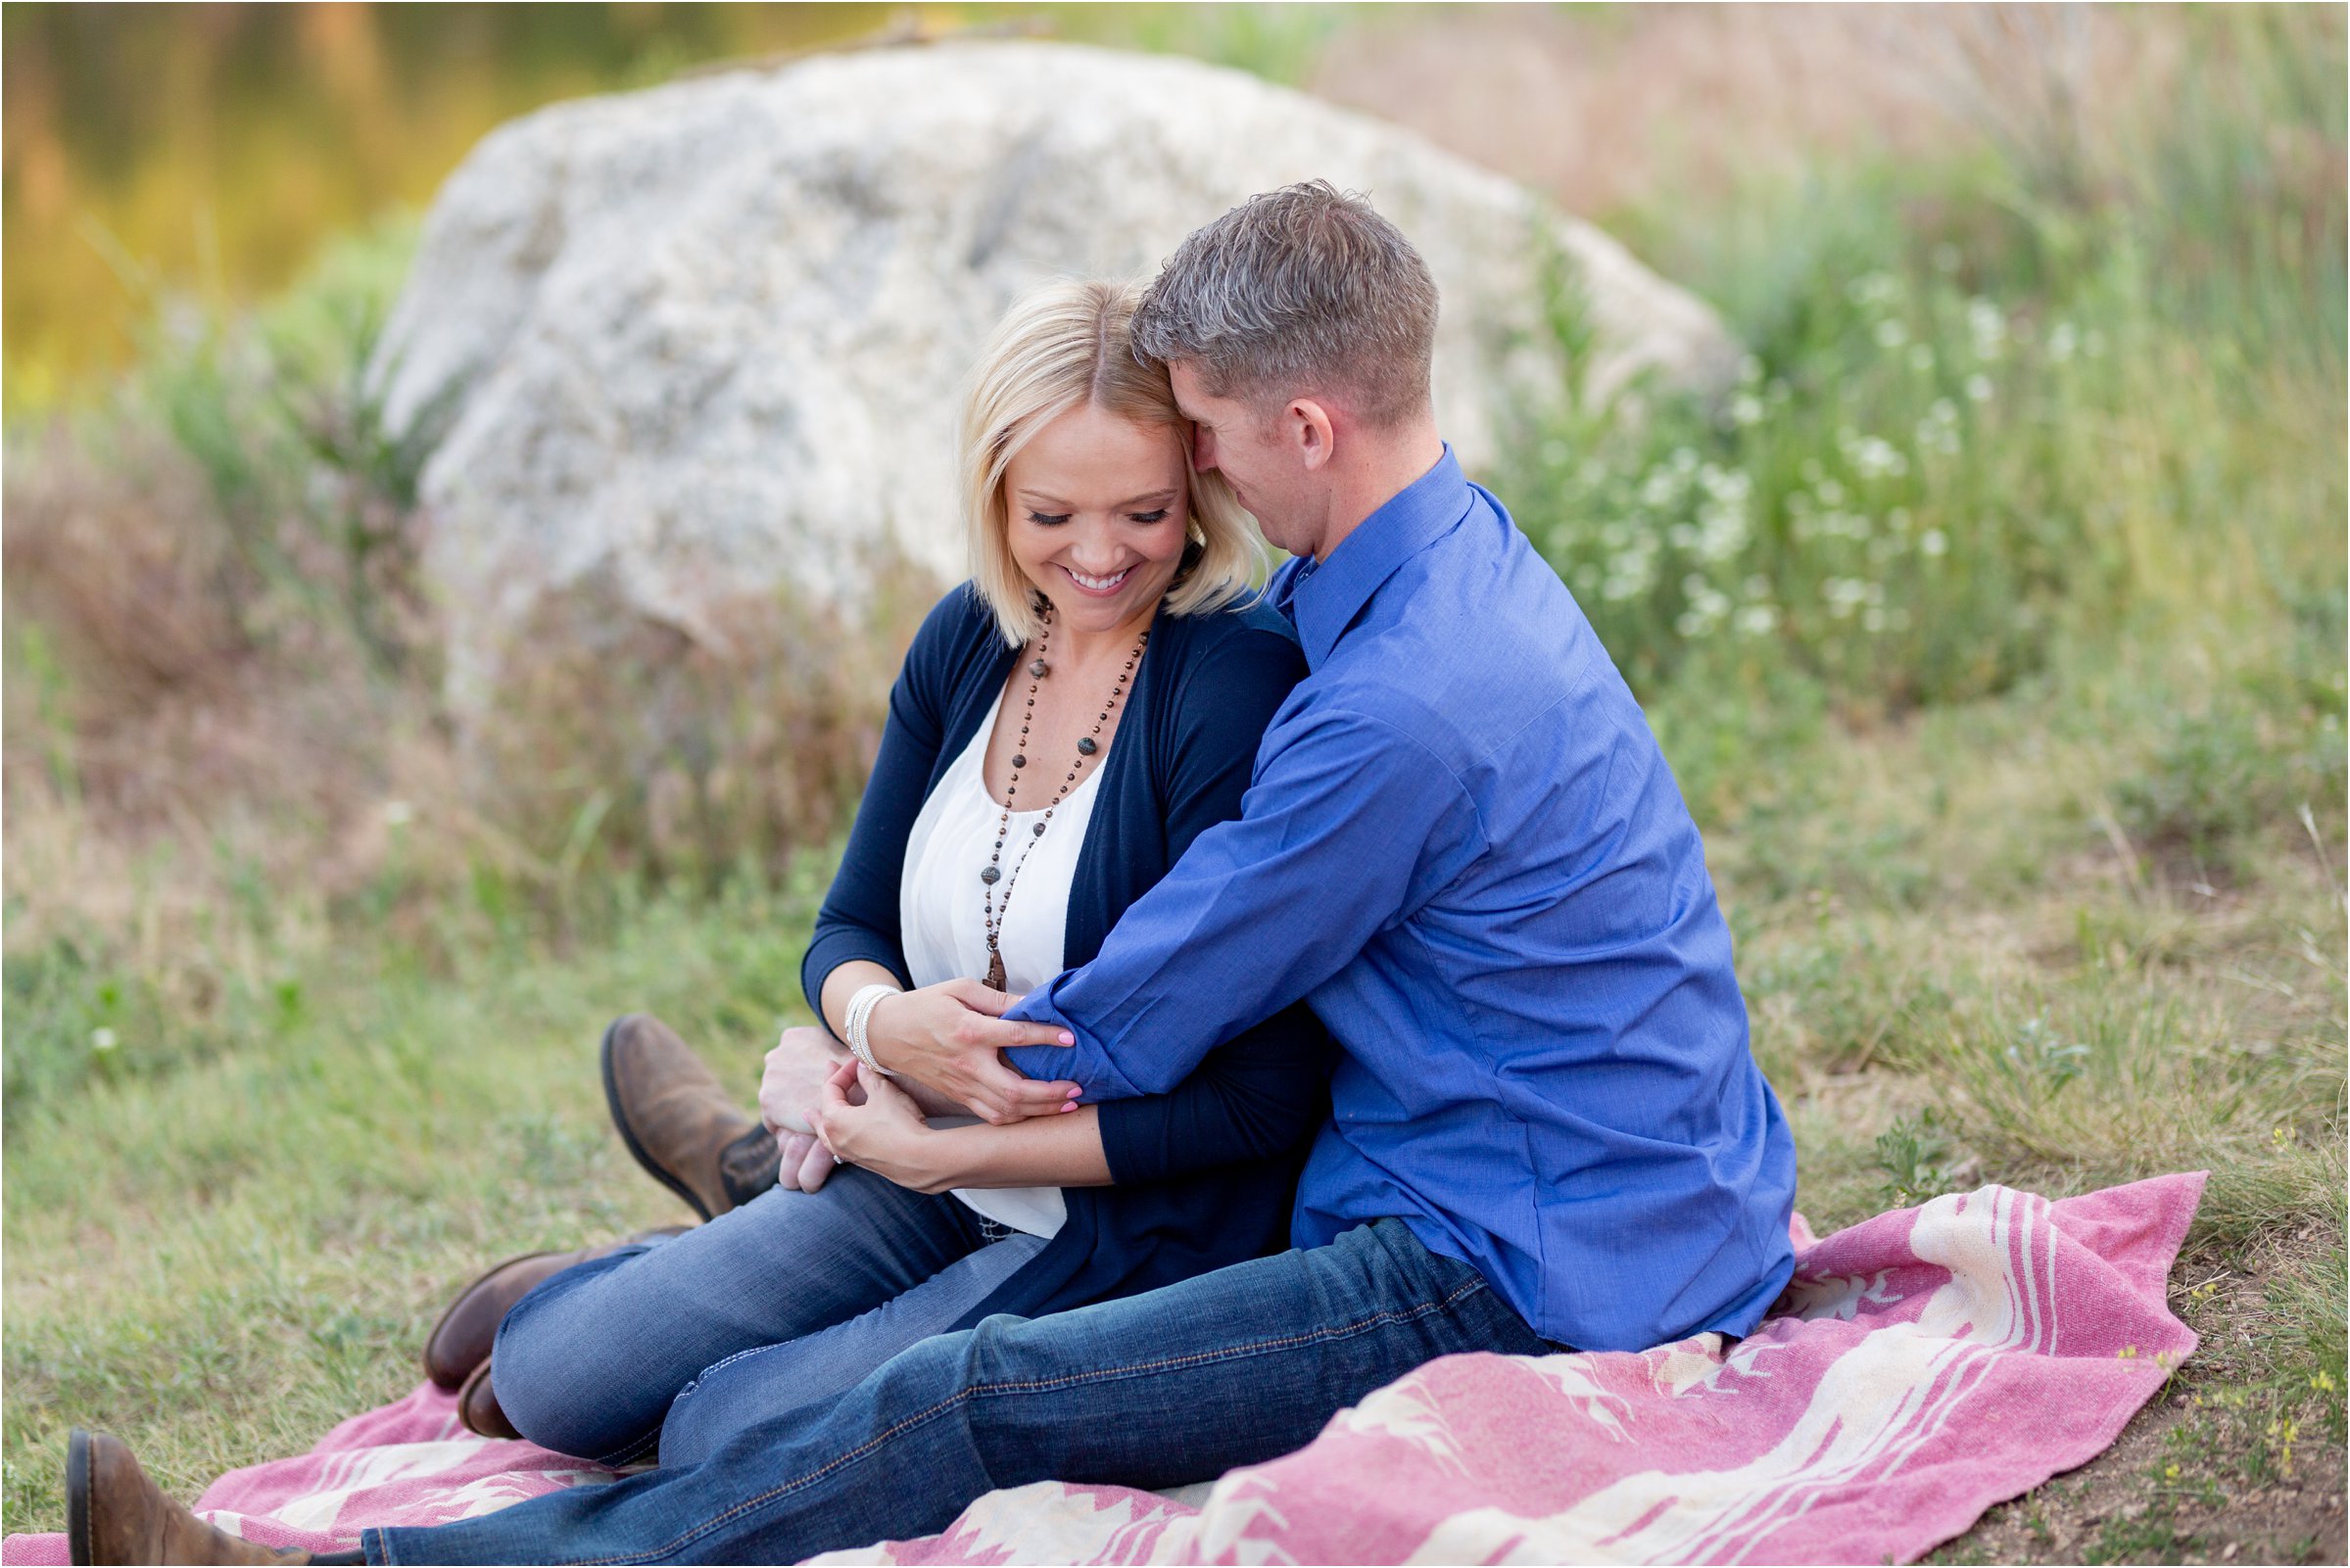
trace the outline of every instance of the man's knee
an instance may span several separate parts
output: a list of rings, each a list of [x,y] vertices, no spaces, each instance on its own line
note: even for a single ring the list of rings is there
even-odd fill
[[[890,1357],[842,1398],[844,1405],[854,1410],[853,1419],[867,1437],[945,1420],[976,1436],[993,1402],[979,1396],[1016,1379],[1027,1362],[1022,1359],[1020,1330],[1029,1320],[1000,1313],[970,1329],[936,1334],[919,1341]]]

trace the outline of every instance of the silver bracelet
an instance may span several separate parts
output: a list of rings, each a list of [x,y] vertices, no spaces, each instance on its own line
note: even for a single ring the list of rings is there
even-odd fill
[[[880,1001],[887,997],[904,994],[894,985],[876,983],[862,988],[852,995],[846,1010],[845,1024],[846,1042],[851,1053],[858,1061],[878,1073],[895,1076],[880,1065],[873,1054],[868,1037],[868,1029],[871,1014]]]

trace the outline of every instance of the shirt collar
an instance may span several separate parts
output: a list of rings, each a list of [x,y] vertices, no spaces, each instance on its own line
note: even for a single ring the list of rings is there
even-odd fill
[[[1455,527],[1467,512],[1471,492],[1448,442],[1440,458],[1427,472],[1372,512],[1322,562],[1299,561],[1282,586],[1284,601],[1278,605],[1294,619],[1310,669],[1321,665],[1371,595],[1401,565]]]

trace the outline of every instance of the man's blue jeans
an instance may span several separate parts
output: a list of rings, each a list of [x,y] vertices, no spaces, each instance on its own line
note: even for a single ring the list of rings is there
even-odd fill
[[[732,1437],[702,1461],[543,1497],[487,1516],[431,1528],[367,1530],[361,1544],[371,1562],[794,1562],[819,1552],[936,1532],[984,1492],[1048,1479],[1160,1488],[1199,1481],[1304,1447],[1335,1412],[1433,1357],[1463,1351],[1544,1354],[1551,1351],[1468,1263],[1431,1254],[1402,1222],[1390,1218],[1347,1232],[1328,1245],[1233,1265],[1155,1292],[1031,1320],[1003,1315],[915,1344],[832,1400],[771,1418]]]

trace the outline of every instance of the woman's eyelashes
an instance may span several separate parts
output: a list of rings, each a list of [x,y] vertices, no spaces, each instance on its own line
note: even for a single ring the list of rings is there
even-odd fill
[[[1049,527],[1065,524],[1075,515],[1067,512],[1055,514],[1039,512],[1031,509],[1028,513],[1029,520],[1036,524]],[[1143,525],[1151,525],[1161,522],[1170,514],[1168,508],[1163,507],[1152,511],[1126,514],[1130,521]]]

